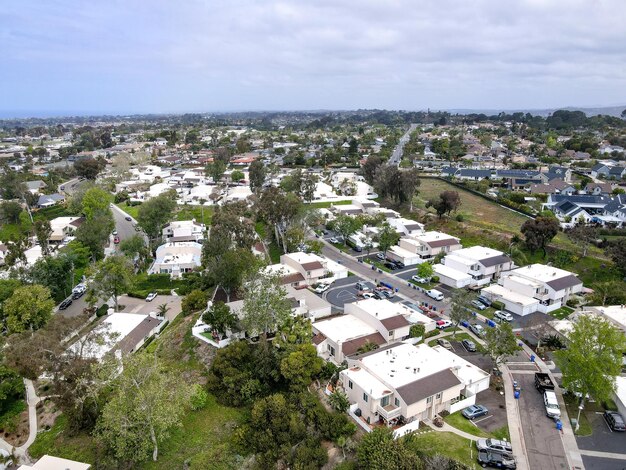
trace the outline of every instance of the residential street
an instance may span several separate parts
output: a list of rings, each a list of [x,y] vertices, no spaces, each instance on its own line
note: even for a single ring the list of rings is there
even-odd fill
[[[388,163],[391,164],[399,165],[403,155],[404,145],[409,141],[410,135],[416,128],[418,124],[411,124],[410,127],[405,134],[401,137],[390,158]]]

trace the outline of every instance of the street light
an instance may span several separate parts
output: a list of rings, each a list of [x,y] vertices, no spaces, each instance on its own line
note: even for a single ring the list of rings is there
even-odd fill
[[[580,424],[580,416],[581,412],[584,408],[584,405],[582,401],[578,407],[578,413],[576,425],[575,432],[578,432]]]

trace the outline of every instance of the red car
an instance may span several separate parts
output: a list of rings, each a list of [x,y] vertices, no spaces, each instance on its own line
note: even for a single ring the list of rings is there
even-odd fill
[[[114,242],[115,244],[119,244],[120,242],[120,238],[117,236],[114,237]]]

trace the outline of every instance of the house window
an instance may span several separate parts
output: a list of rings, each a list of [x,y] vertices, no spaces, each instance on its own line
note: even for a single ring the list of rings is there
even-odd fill
[[[351,389],[353,389],[353,382],[351,381],[348,382],[348,387]]]
[[[433,399],[433,397],[431,396],[427,398],[427,402],[428,404],[432,403]]]
[[[365,403],[366,402],[367,404],[368,400],[368,396],[365,392],[363,395],[363,399]]]
[[[384,407],[388,405],[389,405],[389,396],[386,396],[382,398],[380,404],[383,408]]]
[[[400,406],[400,403],[398,398],[395,398],[394,401],[395,406],[398,407]]]
[[[394,332],[394,330],[390,330],[392,331],[389,331],[389,337],[392,337]]]
[[[441,399],[442,395],[442,393],[437,393],[436,395],[436,399]]]

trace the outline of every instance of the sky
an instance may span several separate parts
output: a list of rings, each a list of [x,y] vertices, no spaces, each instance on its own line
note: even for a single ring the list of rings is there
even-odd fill
[[[258,110],[299,110],[371,108],[412,110],[433,109],[540,109],[570,106],[609,106],[626,104],[626,0],[266,0],[1,0],[0,5],[0,116],[34,115],[164,113]]]

